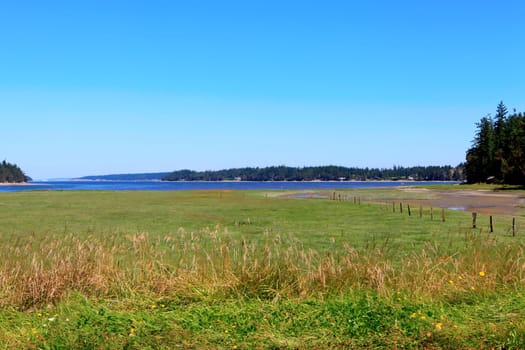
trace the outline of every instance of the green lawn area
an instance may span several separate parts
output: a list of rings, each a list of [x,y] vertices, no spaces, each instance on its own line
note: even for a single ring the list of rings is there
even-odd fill
[[[406,204],[433,194],[429,192],[402,193],[395,189],[336,191],[336,200],[328,200],[333,191],[297,199],[293,192],[233,191],[123,192],[97,191],[43,191],[0,193],[0,341],[2,348],[127,348],[131,349],[216,348],[222,349],[415,348],[525,348],[525,294],[523,290],[525,263],[522,234],[512,237],[509,217],[496,217],[496,232],[471,228],[471,215],[465,212],[445,210],[446,222],[441,221],[441,210],[435,207],[432,221],[429,208],[412,208],[412,216],[408,216]],[[399,212],[398,203],[404,202],[404,213]]]

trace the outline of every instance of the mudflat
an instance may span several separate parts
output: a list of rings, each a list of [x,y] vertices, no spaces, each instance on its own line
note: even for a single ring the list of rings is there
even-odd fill
[[[418,199],[420,200],[410,201],[421,205],[462,210],[481,213],[498,215],[516,215],[521,211],[523,212],[525,208],[525,192],[519,191],[512,191],[476,190],[434,190],[415,188],[406,188],[402,191],[413,192],[427,192],[430,194],[428,199]]]

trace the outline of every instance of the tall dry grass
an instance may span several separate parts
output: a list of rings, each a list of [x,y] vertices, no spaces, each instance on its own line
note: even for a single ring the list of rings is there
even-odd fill
[[[492,241],[474,237],[467,237],[465,248],[460,251],[444,253],[445,249],[438,243],[430,243],[420,250],[410,253],[390,249],[386,246],[357,249],[349,245],[336,252],[323,252],[303,248],[300,242],[292,237],[271,236],[268,232],[264,245],[245,240],[231,240],[227,232],[219,228],[193,233],[180,229],[178,233],[160,238],[152,238],[146,233],[132,234],[121,240],[96,237],[82,238],[71,235],[57,239],[48,238],[34,244],[5,246],[1,248],[0,275],[0,304],[26,309],[58,301],[74,291],[93,297],[124,297],[140,293],[152,294],[162,298],[177,295],[196,297],[210,296],[217,297],[243,296],[270,299],[308,297],[321,297],[326,294],[343,293],[352,289],[372,290],[384,295],[392,294],[396,291],[454,299],[473,294],[521,287],[525,280],[525,255],[523,246],[495,245]]]

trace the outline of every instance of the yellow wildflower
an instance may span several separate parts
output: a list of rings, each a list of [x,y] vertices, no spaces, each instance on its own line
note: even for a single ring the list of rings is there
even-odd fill
[[[455,284],[454,283],[454,281],[452,280],[450,280],[447,282],[451,285]]]
[[[410,317],[411,318],[416,318],[417,316],[417,315],[415,312],[411,314]]]
[[[436,323],[435,326],[436,330],[441,330],[443,326],[444,325],[440,322]]]
[[[484,271],[480,271],[479,274],[480,277],[484,277],[485,276],[485,272]]]

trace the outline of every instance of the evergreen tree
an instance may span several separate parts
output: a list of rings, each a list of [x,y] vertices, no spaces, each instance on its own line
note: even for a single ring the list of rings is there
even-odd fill
[[[504,149],[507,144],[508,140],[506,139],[507,129],[506,131],[507,117],[508,110],[502,101],[497,105],[496,114],[494,118],[494,150],[493,163],[491,171],[492,175],[499,180],[502,181],[504,180],[503,169],[505,161],[505,155]]]
[[[29,179],[17,165],[9,163],[5,160],[0,163],[0,183],[16,183],[27,182]]]
[[[488,115],[480,120],[477,124],[478,129],[472,146],[467,152],[466,176],[469,183],[485,182],[492,175],[491,172],[493,167],[494,151],[494,126],[492,120]]]
[[[525,119],[523,115],[519,114],[513,114],[506,120],[505,131],[505,141],[502,147],[502,155],[504,155],[501,160],[503,179],[505,183],[514,184],[520,184],[525,185]]]
[[[510,184],[518,184],[525,185],[525,115],[515,112],[509,116],[506,106],[501,101],[497,107],[494,120],[489,117],[485,117],[477,124],[477,131],[471,148],[467,151],[465,169],[468,183],[485,182],[489,177],[493,177],[499,182]]]

